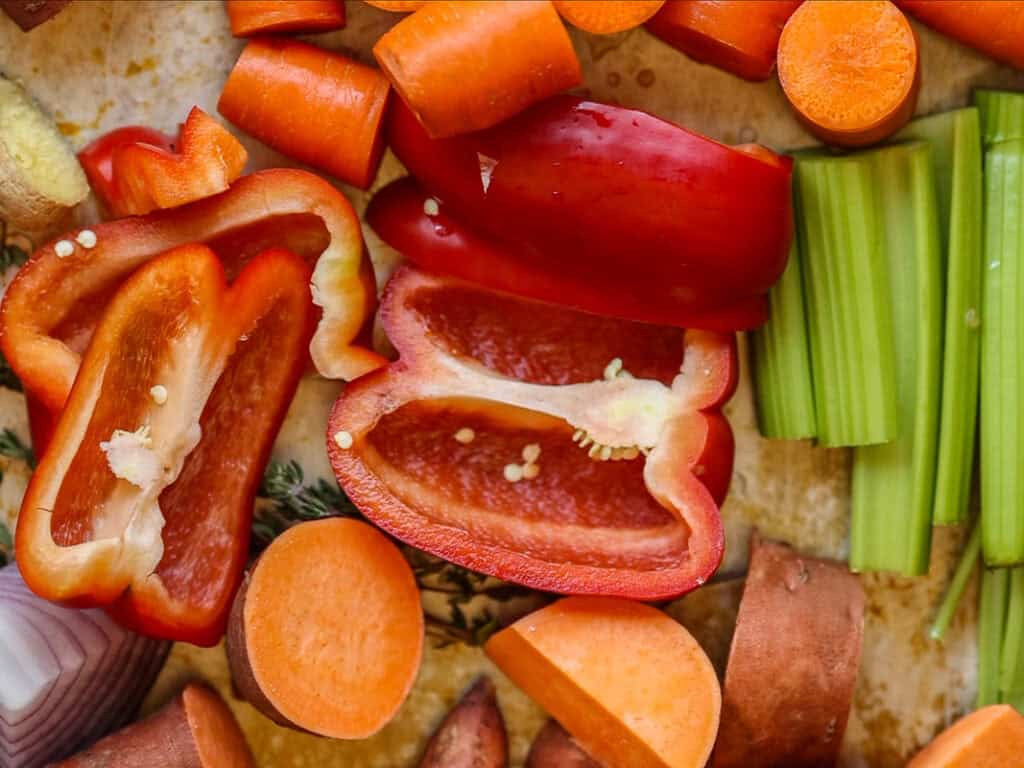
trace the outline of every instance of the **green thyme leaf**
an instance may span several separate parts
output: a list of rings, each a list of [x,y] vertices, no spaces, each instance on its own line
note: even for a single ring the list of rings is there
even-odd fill
[[[23,442],[18,435],[8,428],[5,428],[0,434],[0,454],[9,458],[23,461],[31,468],[35,467],[35,457],[32,449]]]
[[[10,531],[4,522],[0,522],[0,568],[13,560],[13,538]]]

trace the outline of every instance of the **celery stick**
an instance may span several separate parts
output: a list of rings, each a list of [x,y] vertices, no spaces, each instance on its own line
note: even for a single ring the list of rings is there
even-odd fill
[[[980,556],[981,542],[981,530],[980,525],[976,523],[972,529],[937,614],[929,632],[930,637],[935,640],[942,640],[952,621],[958,608],[964,592]]]
[[[890,286],[899,406],[899,437],[888,444],[855,448],[852,483],[851,568],[855,570],[890,571],[910,575],[924,574],[928,568],[937,452],[942,314],[942,273],[936,193],[930,146],[921,142],[890,147],[859,155],[859,161],[870,165],[875,189],[873,200],[881,226],[878,237]]]
[[[983,92],[977,95],[984,130],[985,152],[985,267],[983,280],[981,386],[981,496],[982,542],[985,561],[994,566],[1024,563],[1024,386],[1024,95]]]
[[[1021,658],[1024,653],[1024,568],[1010,568],[1009,593],[1000,659],[999,683],[1000,695],[1000,702],[1010,704],[1019,710],[1024,707],[1024,658]]]
[[[999,675],[1009,590],[1009,570],[1002,568],[982,570],[978,626],[978,650],[979,658],[977,707],[999,703]]]
[[[881,208],[875,194],[878,182],[873,164],[862,156],[838,157],[797,157],[796,166],[799,247],[802,261],[819,442],[828,446],[880,443],[896,438],[898,423],[898,391],[896,386],[894,337],[889,280],[883,244],[886,212]]]
[[[980,120],[977,109],[968,108],[914,120],[896,138],[925,140],[932,146],[942,242],[945,255],[946,293],[938,451],[933,519],[934,524],[960,524],[966,519],[974,457],[979,385],[981,288],[982,278],[982,170]]]
[[[787,267],[781,279],[769,293],[770,313],[767,324],[753,333],[751,348],[759,429],[764,437],[779,439],[795,439],[810,438],[816,436],[816,421],[804,297],[802,270],[799,250],[795,237]]]

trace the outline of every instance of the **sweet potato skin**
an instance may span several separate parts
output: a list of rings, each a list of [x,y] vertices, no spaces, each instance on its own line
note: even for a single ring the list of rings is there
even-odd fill
[[[527,759],[525,768],[602,768],[599,764],[586,754],[563,728],[554,720],[549,720],[539,732],[532,744]]]
[[[70,4],[71,0],[0,0],[0,6],[7,14],[23,31],[27,32],[52,18]]]
[[[784,544],[763,540],[755,534],[751,547],[750,567],[739,611],[725,679],[721,725],[712,765],[716,768],[813,768],[835,765],[849,713],[858,672],[863,633],[864,594],[859,579],[840,563],[803,557]]]
[[[449,712],[429,741],[418,768],[508,768],[508,745],[505,724],[496,700],[494,684],[488,677],[481,677],[471,687],[456,706]]]

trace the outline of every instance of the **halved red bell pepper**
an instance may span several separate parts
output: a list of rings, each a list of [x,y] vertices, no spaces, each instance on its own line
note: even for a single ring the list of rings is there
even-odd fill
[[[372,267],[364,252],[358,219],[347,200],[331,185],[312,174],[300,170],[274,169],[239,178],[227,192],[174,209],[99,224],[88,230],[77,230],[39,249],[19,271],[6,292],[0,312],[0,347],[27,391],[51,411],[58,412],[63,406],[79,368],[81,357],[104,306],[123,281],[141,265],[175,246],[194,242],[207,243],[224,261],[230,278],[250,257],[266,247],[281,246],[316,264],[311,285],[313,302],[322,308],[322,316],[310,346],[313,362],[324,377],[351,379],[386,362],[361,342],[376,301]]]
[[[156,132],[151,132],[152,141],[134,135],[145,136],[149,129],[139,128],[120,129],[100,138],[80,153],[79,158],[90,180],[99,179],[99,183],[93,182],[94,190],[114,217],[145,214],[157,209],[175,207],[223,192],[241,175],[249,156],[243,146],[228,130],[198,107],[193,107],[175,140]]]
[[[30,588],[43,597],[80,606],[107,606],[126,626],[149,635],[209,645],[221,638],[232,599],[245,566],[254,496],[272,443],[300,377],[315,317],[307,288],[311,271],[305,261],[283,250],[269,250],[253,257],[229,287],[221,260],[206,246],[190,245],[171,250],[138,270],[116,293],[98,325],[50,445],[31,480],[20,513],[16,543],[19,567]]]
[[[733,435],[719,408],[734,392],[737,368],[734,336],[609,319],[489,291],[460,281],[403,268],[390,280],[382,308],[384,327],[400,354],[399,360],[348,385],[330,418],[328,446],[333,469],[347,494],[368,518],[405,543],[466,567],[544,591],[663,600],[702,585],[718,567],[723,551],[723,531],[718,508],[728,486],[733,460]]]
[[[467,279],[483,275],[487,287],[510,289],[530,298],[557,298],[563,304],[599,314],[690,328],[703,316],[765,294],[785,269],[792,229],[790,159],[763,160],[760,155],[726,146],[645,113],[562,95],[545,101],[493,129],[447,139],[431,140],[407,107],[397,101],[389,115],[388,132],[391,148],[422,185],[448,208],[449,215],[475,230],[482,238],[501,245],[523,279],[521,288],[510,286],[505,263],[490,271],[488,265],[440,263],[434,250],[407,254],[421,265]]]

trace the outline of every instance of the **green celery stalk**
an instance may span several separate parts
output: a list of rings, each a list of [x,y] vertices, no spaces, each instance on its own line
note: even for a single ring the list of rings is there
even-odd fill
[[[946,295],[936,480],[933,514],[934,524],[960,524],[966,520],[974,459],[980,368],[980,324],[983,246],[982,241],[982,163],[980,120],[978,110],[972,107],[914,120],[898,134],[897,138],[927,141],[932,146],[942,245],[945,255]]]
[[[1009,586],[1009,595],[1007,601],[1006,615],[1000,659],[999,679],[1000,703],[1010,704],[1019,710],[1024,708],[1024,645],[1024,568],[1018,567],[1010,569]]]
[[[1024,382],[1024,95],[986,91],[976,95],[981,113],[985,146],[985,266],[983,282],[981,377],[981,506],[983,556],[989,565],[1011,565],[1024,562]]]
[[[976,523],[972,529],[937,614],[929,631],[929,636],[936,641],[943,639],[955,615],[974,569],[980,559],[981,541],[981,530],[980,525]]]
[[[889,280],[883,244],[885,212],[877,203],[875,192],[878,182],[874,164],[861,155],[844,157],[813,156],[796,158],[797,229],[805,289],[807,322],[819,442],[830,447],[880,443],[896,438],[898,427],[898,391],[896,385],[894,335]]]
[[[942,315],[942,272],[937,203],[931,149],[927,143],[909,143],[863,153],[857,159],[870,167],[874,186],[873,202],[880,225],[876,247],[881,251],[889,281],[895,355],[895,375],[898,386],[898,437],[888,444],[857,447],[854,451],[850,565],[853,570],[889,571],[909,575],[924,574],[928,569],[937,453]]]
[[[800,439],[816,437],[816,421],[803,285],[803,273],[798,245],[794,237],[785,273],[769,294],[770,310],[768,323],[753,333],[751,350],[759,429],[763,436],[776,439]]]
[[[999,686],[1000,666],[1008,602],[1010,576],[1008,568],[983,569],[982,574],[979,605],[978,632],[978,651],[979,657],[977,707],[999,703]]]

